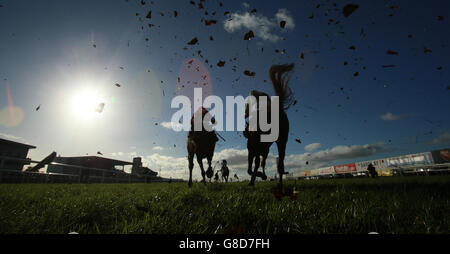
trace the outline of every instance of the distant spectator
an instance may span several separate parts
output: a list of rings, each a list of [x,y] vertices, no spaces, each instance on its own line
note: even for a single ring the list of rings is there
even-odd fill
[[[375,168],[372,164],[371,162],[368,166],[367,170],[372,178],[374,178],[378,176],[378,174]]]

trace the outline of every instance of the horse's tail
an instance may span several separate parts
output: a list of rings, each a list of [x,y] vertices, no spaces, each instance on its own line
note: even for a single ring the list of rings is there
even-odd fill
[[[269,71],[270,76],[276,95],[279,96],[279,102],[282,110],[287,110],[294,102],[294,97],[292,91],[288,85],[290,78],[287,73],[293,69],[294,65],[292,62],[291,64],[277,65],[272,65]]]

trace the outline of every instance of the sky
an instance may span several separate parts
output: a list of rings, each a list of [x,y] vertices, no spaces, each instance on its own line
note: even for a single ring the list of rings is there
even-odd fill
[[[128,161],[137,156],[143,157],[143,163],[164,177],[188,179],[186,140],[187,133],[170,129],[171,116],[179,109],[171,108],[171,100],[178,95],[191,95],[194,87],[203,87],[204,96],[215,95],[225,100],[226,96],[246,96],[255,89],[275,96],[268,74],[269,67],[275,64],[295,63],[289,84],[298,102],[287,111],[290,123],[290,131],[287,149],[286,166],[291,173],[320,167],[421,152],[450,147],[450,119],[447,112],[450,107],[449,59],[450,53],[448,32],[450,3],[444,0],[418,1],[280,1],[156,0],[59,0],[0,0],[0,137],[37,146],[29,152],[29,158],[39,161],[55,150],[61,156],[95,155]],[[246,140],[239,131],[223,132],[219,133],[227,140],[217,142],[213,163],[226,158],[232,175],[236,174],[242,179],[248,178]],[[272,145],[266,172],[272,177],[275,173],[276,145]],[[350,4],[358,6],[352,13],[344,15],[344,7]],[[201,171],[195,162],[193,177],[199,180]],[[251,29],[255,36],[248,41],[243,38]],[[255,72],[254,76],[244,75],[245,70]]]

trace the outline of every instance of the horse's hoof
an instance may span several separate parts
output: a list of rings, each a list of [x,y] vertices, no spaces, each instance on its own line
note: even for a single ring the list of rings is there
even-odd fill
[[[267,180],[267,175],[263,173],[262,172],[262,177],[261,175],[262,180]]]
[[[253,172],[250,170],[248,170],[248,174],[251,175],[253,175]]]
[[[247,185],[251,186],[254,186],[254,182],[251,182]]]
[[[267,176],[261,172],[256,172],[256,176],[263,179],[264,180],[268,179],[267,178]]]
[[[191,188],[192,187],[192,183],[188,183],[188,187]]]

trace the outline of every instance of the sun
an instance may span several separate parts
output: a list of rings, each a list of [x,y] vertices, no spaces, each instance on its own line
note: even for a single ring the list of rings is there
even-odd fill
[[[105,105],[100,96],[97,92],[91,89],[84,89],[77,92],[72,96],[71,101],[71,106],[72,114],[77,120],[81,120],[85,121],[87,120],[91,120],[102,112]]]

